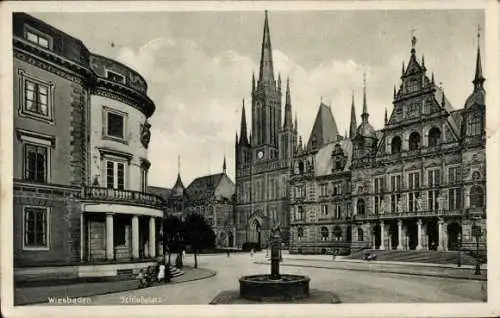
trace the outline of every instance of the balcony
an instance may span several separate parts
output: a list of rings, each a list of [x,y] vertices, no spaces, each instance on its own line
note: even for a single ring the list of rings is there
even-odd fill
[[[143,192],[119,189],[96,187],[84,187],[82,190],[82,199],[85,200],[97,202],[103,202],[110,203],[136,205],[154,207],[158,208],[162,206],[164,202],[162,198],[153,194]]]

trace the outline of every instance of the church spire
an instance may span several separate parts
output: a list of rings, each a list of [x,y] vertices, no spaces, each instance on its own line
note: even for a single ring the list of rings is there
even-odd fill
[[[227,169],[226,162],[226,157],[224,153],[223,166],[222,165],[223,170],[223,173],[226,174],[226,167]]]
[[[289,78],[287,78],[286,96],[285,103],[285,113],[284,124],[284,128],[289,128],[293,127],[292,118],[292,111],[291,100],[290,91]]]
[[[388,121],[388,117],[387,108],[385,108],[385,112],[384,119],[385,124],[387,125]]]
[[[354,91],[352,93],[351,116],[350,125],[349,138],[351,138],[351,139],[355,137],[357,127],[355,110]]]
[[[268,19],[268,14],[266,9],[265,14],[264,28],[261,52],[260,69],[259,83],[263,83],[269,85],[274,85],[274,76],[272,54],[272,50]]]
[[[242,102],[243,103],[242,108],[242,113],[240,129],[240,138],[239,143],[244,145],[248,145],[247,131],[246,118],[245,111],[245,107],[244,98]]]
[[[473,82],[474,86],[474,89],[483,89],[483,84],[485,80],[484,76],[483,78],[481,59],[480,46],[480,28],[478,25],[478,30],[477,37],[478,41],[477,42],[478,47],[477,48],[476,65],[475,74]]]
[[[366,91],[366,73],[364,73],[363,76],[363,111],[361,116],[363,122],[367,122],[368,121],[368,117],[369,115],[367,110]]]

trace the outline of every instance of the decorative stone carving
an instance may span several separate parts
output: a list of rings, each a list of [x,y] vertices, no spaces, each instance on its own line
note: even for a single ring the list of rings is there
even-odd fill
[[[145,122],[141,127],[140,139],[143,146],[147,149],[150,141],[151,136],[151,132],[150,131],[151,126],[146,120]]]

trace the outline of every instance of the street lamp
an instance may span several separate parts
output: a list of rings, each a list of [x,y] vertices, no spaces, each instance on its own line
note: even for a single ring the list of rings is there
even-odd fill
[[[457,267],[461,267],[461,255],[462,239],[462,234],[460,233],[458,233],[458,256]]]
[[[479,260],[479,240],[482,235],[482,232],[480,227],[476,225],[476,221],[474,218],[472,230],[473,233],[472,233],[475,238],[476,242],[476,249],[475,266],[475,270],[474,274],[476,275],[480,275],[481,273],[480,265]]]

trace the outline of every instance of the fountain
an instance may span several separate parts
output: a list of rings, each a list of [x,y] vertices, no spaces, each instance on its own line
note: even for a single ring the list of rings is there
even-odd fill
[[[280,274],[280,253],[281,237],[278,225],[271,230],[271,275],[264,274],[244,276],[239,279],[240,285],[240,297],[251,300],[262,301],[287,301],[310,297],[309,288],[310,279],[306,276],[285,274]]]
[[[232,304],[265,303],[274,302],[281,303],[340,303],[338,297],[332,293],[318,290],[310,290],[309,286],[310,278],[302,275],[280,274],[280,254],[281,236],[278,223],[271,231],[271,274],[246,275],[239,279],[240,287],[239,294],[235,291],[225,291],[216,296],[210,304]]]

